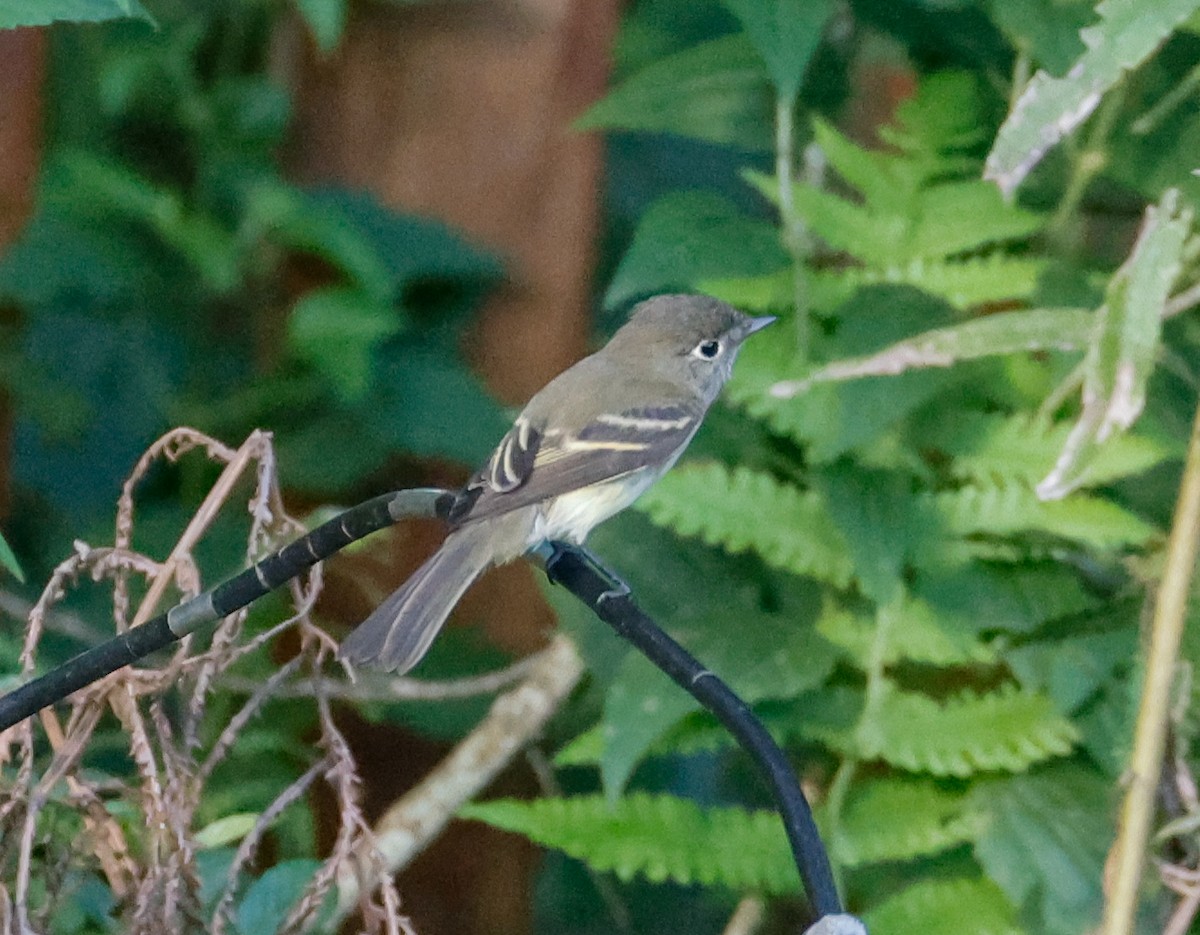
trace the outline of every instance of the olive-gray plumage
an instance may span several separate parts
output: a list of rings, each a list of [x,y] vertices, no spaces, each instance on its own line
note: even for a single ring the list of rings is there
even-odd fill
[[[627,506],[671,467],[686,447],[727,379],[743,340],[775,319],[748,317],[724,302],[697,295],[664,295],[642,302],[605,346],[558,375],[531,399],[486,463],[459,494],[450,516],[452,530],[439,550],[342,642],[343,659],[405,673],[423,657],[447,616],[469,585],[487,568],[513,560],[545,541],[562,540],[580,544],[594,526]]]

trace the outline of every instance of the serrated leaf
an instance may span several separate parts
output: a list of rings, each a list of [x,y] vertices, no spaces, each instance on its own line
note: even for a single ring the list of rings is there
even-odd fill
[[[929,501],[948,534],[964,537],[978,535],[1001,536],[1038,532],[1073,540],[1101,549],[1114,549],[1143,546],[1156,534],[1155,528],[1110,500],[1079,494],[1057,501],[1043,501],[1025,485],[1012,484],[1003,486],[978,485],[931,495]]]
[[[1075,765],[1064,764],[1004,780],[980,782],[970,795],[977,808],[991,816],[988,827],[975,846],[976,856],[991,879],[996,881],[1022,913],[1035,921],[1030,930],[1049,935],[1071,935],[1090,930],[1099,920],[1105,854],[1113,835],[1112,784],[1102,776]]]
[[[954,619],[943,620],[927,601],[907,596],[896,609],[886,644],[881,651],[883,663],[888,666],[903,661],[943,666],[991,662],[996,659],[995,652],[977,639],[971,629],[959,626]],[[817,629],[828,641],[839,647],[862,669],[866,669],[875,650],[876,622],[872,616],[855,612],[829,600],[817,622]]]
[[[918,196],[912,229],[901,248],[902,255],[937,259],[974,250],[987,245],[1026,238],[1039,230],[1045,223],[1044,217],[1006,202],[994,186],[978,179],[936,184],[922,190]]]
[[[615,129],[671,133],[745,149],[770,150],[774,140],[771,132],[773,107],[770,80],[762,58],[747,37],[741,34],[713,39],[664,57],[629,77],[575,121],[574,126],[578,130]]]
[[[1081,415],[1052,470],[1036,488],[1043,498],[1061,498],[1084,483],[1091,464],[1101,447],[1114,434],[1129,428],[1141,413],[1145,403],[1146,387],[1155,366],[1166,302],[1181,268],[1184,243],[1191,229],[1192,211],[1180,208],[1178,190],[1167,191],[1158,204],[1147,209],[1146,218],[1130,256],[1110,281],[1104,305],[1100,309],[1084,363],[1083,403]]]
[[[906,860],[935,854],[976,839],[984,829],[983,815],[969,810],[964,793],[947,790],[930,781],[905,778],[890,778],[869,781],[856,789],[847,804],[832,844],[839,861],[849,866],[859,866],[876,862]]]
[[[1153,5],[1134,0],[1106,0],[1095,8],[1101,21],[1079,33],[1087,50],[1064,77],[1056,78],[1040,70],[1025,88],[999,131],[987,158],[984,177],[996,181],[1005,194],[1011,194],[1046,152],[1090,116],[1103,96],[1131,69],[1149,57],[1182,22],[1200,8],[1200,0],[1163,0]]]
[[[153,24],[155,20],[138,0],[0,0],[0,29],[10,29],[24,27],[46,26],[56,22],[98,22],[115,19],[134,18]]]
[[[617,268],[605,296],[605,306],[611,308],[653,293],[691,287],[701,280],[716,277],[751,277],[777,272],[789,264],[775,228],[766,221],[747,217],[728,200],[712,193],[696,191],[670,193],[653,203],[641,218],[629,248]]]
[[[1042,308],[984,316],[958,325],[935,329],[899,342],[873,354],[835,361],[822,367],[802,380],[783,381],[772,387],[772,394],[786,398],[804,391],[816,383],[852,380],[868,376],[894,375],[918,368],[949,367],[958,362],[994,355],[1047,350],[1071,351],[1084,348],[1094,325],[1094,315],[1090,310],[1073,308]]]
[[[985,878],[924,879],[905,888],[864,913],[863,920],[873,935],[910,935],[916,931],[924,935],[1024,935],[1024,931],[1017,923],[1015,910],[1000,888]]]
[[[1079,736],[1075,727],[1058,713],[1049,699],[1039,694],[1024,692],[1011,684],[988,694],[963,693],[941,703],[921,694],[903,691],[889,684],[883,701],[877,706],[874,716],[861,723],[856,732],[857,751],[864,757],[877,758],[904,769],[940,776],[970,777],[973,773],[997,770],[1017,773],[1042,760],[1068,754]]]
[[[752,890],[773,894],[792,894],[799,891],[799,881],[779,818],[774,812],[721,808],[701,809],[689,800],[636,793],[612,802],[598,796],[580,796],[562,799],[542,799],[531,802],[504,800],[466,805],[459,815],[524,835],[540,845],[563,851],[601,872],[611,872],[624,882],[639,877],[652,881],[727,887],[736,891]]]
[[[813,306],[818,309],[832,309],[865,285],[889,283],[910,285],[943,299],[962,311],[982,305],[1026,300],[1032,297],[1048,264],[1044,258],[1010,256],[1001,252],[992,253],[958,259],[915,259],[904,265],[893,265],[886,268],[850,267],[833,271],[818,271],[812,278]],[[768,307],[779,308],[779,303]]]
[[[1069,423],[1048,424],[1028,414],[1007,415],[963,412],[955,420],[941,420],[940,425],[932,425],[932,441],[954,457],[949,469],[955,476],[990,483],[1020,482],[1031,486],[1043,477],[1060,453],[1072,429]],[[1176,454],[1158,442],[1141,436],[1123,434],[1112,438],[1099,450],[1084,480],[1087,485],[1099,485],[1146,471]]]
[[[824,26],[834,6],[832,0],[724,0],[725,5],[738,17],[755,47],[764,59],[773,82],[783,98],[790,100],[797,96],[813,54],[819,44]]]
[[[851,577],[851,561],[820,494],[799,490],[754,470],[702,463],[685,465],[669,473],[636,503],[654,522],[674,529],[679,535],[694,536],[711,545],[718,545],[732,553],[752,551],[777,568],[827,581],[838,587],[846,587]],[[759,517],[771,517],[771,523],[760,522]]]

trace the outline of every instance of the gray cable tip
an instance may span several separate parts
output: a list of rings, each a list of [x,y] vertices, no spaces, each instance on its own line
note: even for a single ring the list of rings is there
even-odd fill
[[[867,935],[867,930],[864,924],[856,917],[846,914],[826,915],[805,931],[804,935]]]

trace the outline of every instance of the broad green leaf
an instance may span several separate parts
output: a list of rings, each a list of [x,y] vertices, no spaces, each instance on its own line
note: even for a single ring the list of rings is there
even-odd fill
[[[863,913],[863,920],[873,935],[911,935],[918,932],[922,935],[1026,935],[1018,924],[1014,908],[1001,889],[983,876],[919,880]]]
[[[194,840],[200,847],[209,849],[222,847],[240,840],[253,829],[259,817],[259,813],[249,812],[242,812],[225,816],[210,823],[195,833]]]
[[[134,18],[153,23],[153,18],[139,0],[0,0],[0,29],[49,25],[55,22],[98,22],[115,19]]]
[[[950,790],[925,779],[888,778],[871,780],[856,789],[851,795],[831,844],[840,863],[852,866],[888,861],[908,860],[941,852],[964,843],[976,840],[984,826],[981,814],[968,808],[964,793]]]
[[[1048,621],[1092,610],[1100,602],[1095,594],[1084,588],[1077,573],[1067,565],[1048,562],[1038,564],[1014,565],[974,562],[949,568],[922,567],[917,570],[912,586],[915,598],[929,605],[940,624],[965,634],[996,632],[1030,634]]]
[[[353,401],[362,397],[370,383],[373,349],[383,340],[402,331],[407,326],[396,309],[374,303],[369,295],[355,289],[333,286],[311,291],[296,302],[288,321],[288,342],[293,351],[321,371],[344,399]]]
[[[257,935],[277,931],[280,925],[306,888],[321,865],[319,861],[308,859],[294,859],[278,864],[264,872],[247,890],[237,909],[236,926],[240,935]]]
[[[725,4],[737,15],[755,47],[766,63],[768,71],[781,97],[786,100],[794,100],[804,80],[805,72],[820,41],[823,29],[834,7],[832,0],[724,0]]]
[[[1104,777],[1076,765],[1064,764],[1007,779],[981,782],[972,791],[973,806],[991,817],[987,829],[975,845],[975,854],[989,876],[1022,911],[1022,916],[1035,920],[1029,930],[1050,935],[1072,935],[1091,930],[1099,920],[1105,854],[1113,836],[1113,797],[1118,789]]]
[[[347,0],[295,0],[297,9],[312,33],[318,47],[322,52],[327,53],[336,48],[341,39],[345,27],[347,10]]]
[[[1036,486],[1040,497],[1059,499],[1086,482],[1091,463],[1109,437],[1130,427],[1145,406],[1146,386],[1153,372],[1160,341],[1163,314],[1171,288],[1180,272],[1185,241],[1191,229],[1192,211],[1179,208],[1179,191],[1170,189],[1157,205],[1147,209],[1145,221],[1131,254],[1109,283],[1104,305],[1100,308],[1084,362],[1083,403],[1081,415],[1051,472]]]
[[[1049,350],[1069,351],[1084,348],[1096,318],[1090,310],[1057,308],[1028,310],[989,315],[960,324],[932,330],[916,337],[901,341],[873,354],[836,361],[822,367],[802,380],[783,381],[772,387],[772,393],[781,397],[792,396],[819,382],[852,380],[867,376],[895,375],[916,368],[949,367],[960,361],[1002,354]]]
[[[909,478],[897,472],[861,469],[848,462],[841,462],[822,473],[816,484],[823,494],[826,508],[848,549],[862,593],[878,605],[890,604],[898,597],[901,587],[901,577],[915,535],[912,485]]]
[[[541,845],[560,850],[602,872],[611,872],[625,882],[639,877],[650,881],[723,887],[739,891],[751,890],[774,894],[797,894],[800,883],[778,815],[772,811],[747,811],[736,808],[701,808],[687,800],[661,795],[634,794],[611,802],[600,796],[579,796],[561,799],[544,798],[530,802],[506,800],[470,804],[460,811],[461,817],[483,821],[495,827],[519,833]]]
[[[694,286],[700,280],[718,277],[748,277],[775,273],[789,264],[775,228],[766,221],[747,217],[728,200],[710,193],[695,191],[669,193],[652,204],[640,220],[631,244],[618,266],[605,296],[604,305],[611,308],[653,293]]]
[[[852,565],[844,542],[832,521],[823,497],[815,492],[803,491],[747,468],[730,469],[718,464],[689,464],[673,470],[638,500],[637,508],[647,513],[657,524],[668,526],[682,536],[696,536],[706,543],[720,546],[730,553],[753,551],[773,566],[795,574],[811,576],[844,588],[849,583]]]
[[[1103,97],[1129,71],[1149,57],[1183,21],[1200,8],[1200,0],[1163,0],[1150,4],[1135,0],[1106,0],[1096,7],[1100,22],[1080,32],[1086,50],[1064,77],[1056,78],[1040,70],[1024,89],[995,139],[985,167],[985,178],[995,181],[1006,195],[1011,194],[1047,151],[1087,119]]]
[[[1080,706],[1095,696],[1118,668],[1124,668],[1137,653],[1137,633],[1134,627],[1129,626],[1107,632],[1087,633],[1028,643],[1015,647],[1004,654],[1005,660],[1024,687],[1046,691],[1062,712],[1075,713]]]
[[[617,129],[670,133],[748,149],[769,150],[773,144],[772,123],[773,106],[769,78],[762,59],[747,37],[739,34],[710,40],[660,59],[629,77],[574,122],[575,129]]]
[[[0,567],[9,572],[19,582],[24,583],[25,579],[24,573],[15,554],[2,534],[0,534]]]
[[[859,755],[880,759],[903,769],[935,775],[965,777],[985,771],[1023,772],[1033,763],[1069,753],[1079,736],[1075,727],[1055,710],[1053,703],[1043,695],[1021,691],[1012,684],[986,694],[965,692],[942,703],[919,693],[903,691],[889,684],[883,701],[878,705],[874,716],[860,723],[854,737]]]
[[[1079,32],[1094,19],[1094,0],[992,0],[987,4],[990,17],[1016,47],[1031,57],[1034,63],[1054,75],[1062,75],[1085,50]]]

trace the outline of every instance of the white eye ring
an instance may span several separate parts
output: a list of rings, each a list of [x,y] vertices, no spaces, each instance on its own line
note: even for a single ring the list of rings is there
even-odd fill
[[[719,356],[723,350],[723,344],[718,340],[711,339],[700,342],[694,349],[692,355],[705,360],[712,360]]]

